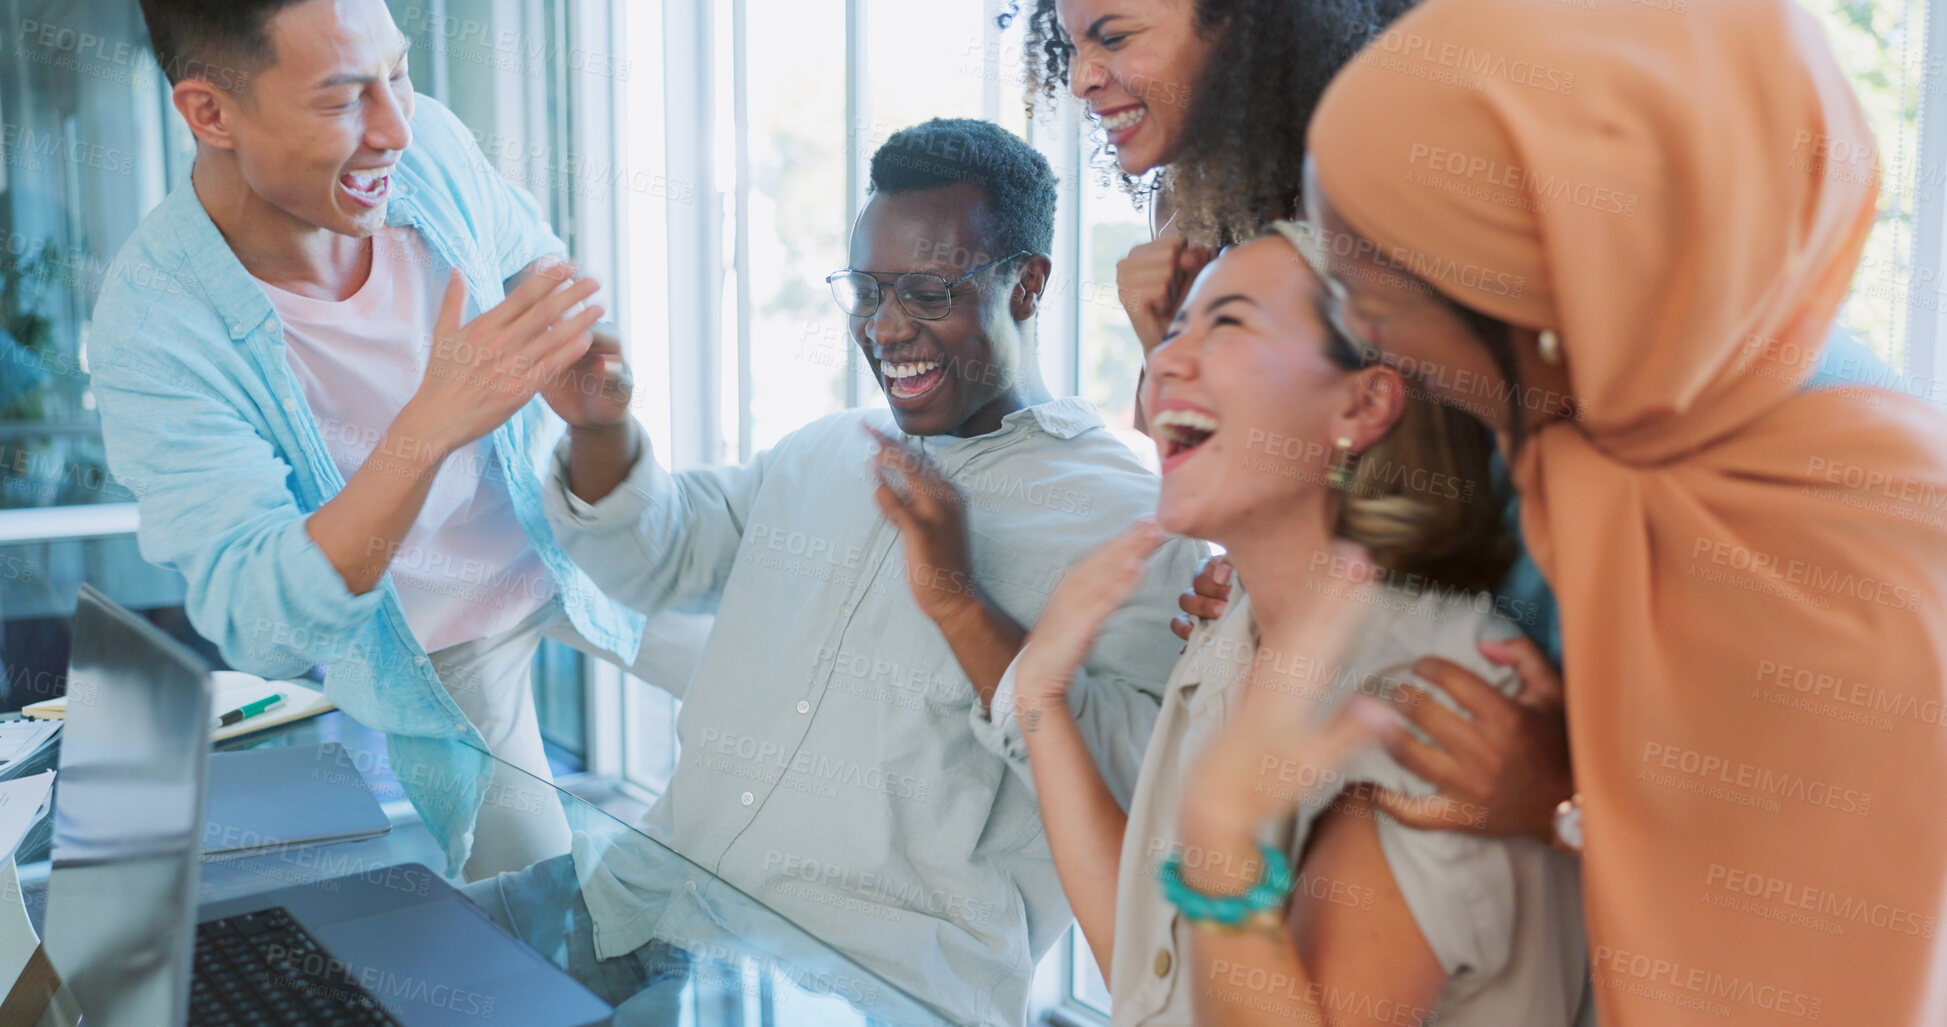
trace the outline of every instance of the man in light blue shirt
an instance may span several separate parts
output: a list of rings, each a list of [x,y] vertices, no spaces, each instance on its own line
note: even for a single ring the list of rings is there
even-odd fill
[[[526,669],[549,619],[626,663],[636,657],[644,619],[604,598],[559,547],[541,509],[539,472],[562,426],[537,396],[546,382],[557,399],[591,345],[593,281],[574,281],[533,200],[494,176],[470,135],[444,106],[412,94],[404,39],[381,0],[144,0],[143,11],[175,104],[198,143],[193,175],[146,218],[115,260],[96,308],[88,351],[111,469],[139,498],[143,555],[185,575],[190,620],[238,669],[284,677],[325,665],[327,696],[357,719],[387,732],[397,777],[458,868],[493,773],[481,749],[506,747],[544,776]],[[375,289],[432,330],[356,335],[387,312],[357,305]],[[487,509],[500,533],[464,537],[445,532]],[[394,582],[393,565],[409,565],[424,586],[410,591]],[[354,340],[380,359],[341,359]],[[416,635],[437,623],[438,653]],[[501,854],[521,866],[521,845]]]
[[[892,411],[849,410],[803,427],[745,466],[666,473],[619,396],[591,390],[546,487],[545,505],[566,550],[611,594],[646,613],[709,604],[718,617],[681,710],[682,762],[645,824],[648,834],[960,1023],[1021,1024],[1036,963],[1072,921],[1045,839],[1027,767],[1005,758],[986,710],[1001,676],[1067,565],[1154,509],[1158,483],[1084,399],[1050,399],[1037,374],[1033,322],[1050,276],[1056,188],[1048,163],[1026,143],[987,121],[937,120],[894,134],[871,160],[871,197],[852,234],[850,265],[827,280]],[[1181,538],[1161,547],[1136,598],[1113,618],[1070,697],[1105,779],[1126,803],[1178,648],[1162,626],[1202,547]],[[656,857],[622,841],[575,856],[602,978],[638,959],[649,976],[654,941],[682,946],[701,926]],[[482,902],[525,938],[564,921],[521,922],[554,869],[505,876]]]

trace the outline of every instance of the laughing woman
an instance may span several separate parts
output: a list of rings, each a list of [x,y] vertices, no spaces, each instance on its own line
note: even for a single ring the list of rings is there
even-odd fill
[[[1338,319],[1348,333],[1453,402],[1474,405],[1498,431],[1523,500],[1522,532],[1560,602],[1568,677],[1567,711],[1587,842],[1583,875],[1601,1021],[1610,1026],[1819,1022],[1887,1026],[1947,1024],[1947,940],[1934,927],[1947,903],[1947,820],[1939,812],[1947,739],[1931,715],[1947,697],[1947,533],[1935,501],[1947,492],[1947,421],[1924,404],[1890,391],[1804,389],[1810,367],[1788,355],[1815,351],[1847,292],[1876,215],[1872,164],[1827,166],[1827,153],[1878,153],[1853,90],[1813,17],[1792,0],[1577,5],[1531,0],[1426,0],[1397,30],[1478,70],[1436,82],[1356,60],[1331,87],[1313,120],[1306,198]],[[1888,715],[1864,724],[1833,704],[1794,702],[1800,676],[1827,677]],[[1305,760],[1303,737],[1238,745],[1245,761]],[[1233,822],[1227,846],[1249,852]]]
[[[1085,106],[1099,139],[1098,164],[1127,190],[1141,197],[1150,217],[1152,241],[1135,247],[1117,267],[1118,293],[1145,352],[1154,347],[1191,280],[1217,247],[1256,235],[1272,220],[1297,214],[1306,129],[1312,108],[1335,73],[1367,39],[1412,5],[1410,0],[1014,0],[1001,24],[1021,16],[1025,21],[1024,54],[1030,105],[1066,87]]]
[[[1030,101],[1065,87],[1086,106],[1100,136],[1099,165],[1142,198],[1151,216],[1152,241],[1136,246],[1117,267],[1118,293],[1145,353],[1154,347],[1191,281],[1217,247],[1257,235],[1274,219],[1294,217],[1300,204],[1306,128],[1325,86],[1369,38],[1381,37],[1414,0],[1018,0],[1009,9],[1025,21],[1024,54]],[[1518,667],[1524,682],[1515,699],[1506,699],[1461,667],[1445,666],[1435,671],[1469,715],[1430,723],[1406,706],[1384,740],[1398,758],[1437,784],[1445,802],[1407,805],[1388,791],[1377,793],[1384,808],[1419,825],[1552,838],[1556,807],[1572,792],[1558,674],[1559,654],[1552,596],[1524,554],[1495,589],[1495,608],[1521,625],[1526,636],[1483,650],[1497,665]],[[1228,596],[1231,567],[1220,556],[1207,563],[1183,598],[1173,630],[1186,639],[1197,618],[1215,619]],[[1462,803],[1484,808],[1488,815],[1468,822],[1448,815]]]
[[[1540,1027],[1570,1023],[1582,998],[1585,958],[1574,860],[1532,839],[1410,828],[1375,811],[1375,787],[1426,796],[1433,788],[1372,745],[1359,726],[1387,716],[1376,695],[1453,712],[1447,696],[1414,674],[1423,655],[1443,657],[1509,690],[1515,675],[1482,659],[1477,645],[1517,633],[1482,601],[1510,554],[1495,506],[1470,495],[1488,485],[1491,436],[1473,419],[1410,394],[1394,370],[1369,365],[1320,317],[1321,287],[1280,222],[1279,233],[1228,250],[1202,273],[1149,362],[1148,386],[1163,470],[1157,521],[1122,536],[1069,571],[1003,685],[997,705],[1011,692],[1060,880],[1113,992],[1116,1025],[1187,1025],[1212,989],[1238,996],[1218,1011],[1314,1023],[1414,1023]],[[1243,587],[1222,619],[1198,629],[1171,678],[1126,816],[1087,751],[1065,694],[1104,621],[1140,579],[1143,558],[1167,529],[1227,546]],[[1238,795],[1206,792],[1185,804],[1187,770],[1250,694],[1267,689],[1303,708],[1286,726],[1293,737],[1327,723],[1345,758],[1293,765],[1257,802],[1267,808],[1331,782],[1298,816],[1221,867],[1181,844],[1177,810],[1229,804]],[[1297,969],[1273,989],[1229,984],[1196,958],[1200,928],[1246,927],[1273,956],[1290,954]],[[1263,866],[1279,867],[1245,904],[1202,901],[1189,886],[1218,878],[1255,879]],[[1337,996],[1356,996],[1368,1019],[1346,1018]]]

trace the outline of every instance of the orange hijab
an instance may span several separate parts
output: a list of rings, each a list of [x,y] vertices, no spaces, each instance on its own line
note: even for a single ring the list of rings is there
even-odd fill
[[[1947,883],[1947,423],[1929,408],[1889,391],[1802,389],[1865,245],[1877,189],[1872,136],[1817,24],[1790,0],[1429,0],[1361,52],[1328,90],[1309,131],[1320,184],[1345,219],[1384,253],[1458,302],[1523,326],[1559,331],[1583,419],[1536,430],[1515,466],[1526,540],[1561,604],[1571,739],[1587,834],[1584,877],[1596,996],[1605,1026],[1823,1023],[1853,1025],[1947,1024],[1947,947],[1939,924]]]

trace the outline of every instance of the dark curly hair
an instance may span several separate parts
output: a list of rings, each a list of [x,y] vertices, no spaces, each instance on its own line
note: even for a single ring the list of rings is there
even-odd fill
[[[1176,224],[1187,238],[1208,245],[1226,245],[1256,236],[1272,220],[1296,215],[1309,118],[1329,81],[1367,41],[1412,7],[1417,0],[1195,0],[1195,31],[1211,43],[1209,60],[1192,89],[1184,136],[1172,165],[1163,173],[1177,211]],[[1073,47],[1060,23],[1055,0],[1011,0],[999,19],[1002,29],[1025,14],[1024,58],[1029,112],[1038,97],[1051,99],[1068,84]],[[1099,128],[1094,163],[1138,196],[1144,184],[1114,168]]]
[[[1046,158],[1026,142],[1000,126],[980,119],[935,119],[894,132],[871,157],[868,193],[893,195],[969,182],[985,191],[990,222],[986,243],[996,256],[1011,253],[1047,254],[1052,250],[1059,182]]]

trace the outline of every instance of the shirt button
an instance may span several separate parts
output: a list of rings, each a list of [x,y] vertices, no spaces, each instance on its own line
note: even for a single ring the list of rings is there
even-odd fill
[[[855,607],[850,603],[846,603],[840,607],[841,616],[849,617],[852,613]]]
[[[294,398],[287,398],[282,401],[282,408],[288,412],[295,412],[297,409],[297,404]]]
[[[1172,964],[1172,957],[1168,950],[1164,949],[1158,951],[1155,957],[1153,967],[1156,976],[1160,978],[1168,977]]]
[[[424,656],[416,656],[413,661],[415,665],[424,666],[429,662],[428,657]]]
[[[272,333],[276,333],[279,329],[280,325],[275,315],[266,319],[262,326],[264,331]]]
[[[805,700],[801,700],[796,704],[797,711],[801,714],[805,714],[809,712],[810,706],[809,702]]]
[[[740,798],[742,805],[749,806],[753,804],[754,800],[754,796],[752,792],[744,791]]]
[[[685,881],[685,892],[694,893],[697,889],[696,881]]]

